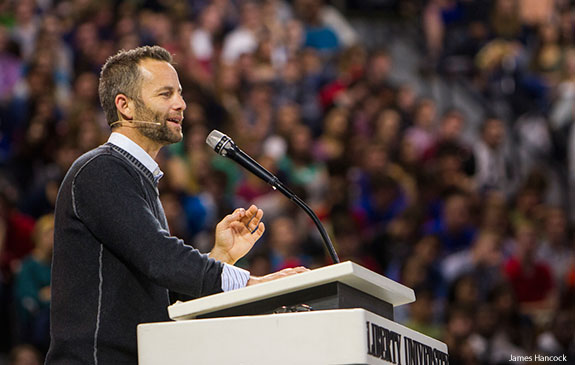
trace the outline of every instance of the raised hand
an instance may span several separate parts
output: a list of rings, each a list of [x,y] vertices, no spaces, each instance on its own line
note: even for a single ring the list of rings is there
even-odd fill
[[[226,216],[217,225],[215,231],[215,243],[214,248],[210,254],[210,257],[229,264],[233,264],[247,253],[252,248],[255,243],[263,234],[265,230],[265,226],[261,220],[264,212],[253,205],[246,210],[242,208],[238,208],[231,214]]]

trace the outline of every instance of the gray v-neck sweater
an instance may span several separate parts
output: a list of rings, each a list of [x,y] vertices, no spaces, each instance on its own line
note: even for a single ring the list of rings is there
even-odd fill
[[[105,144],[83,155],[70,168],[60,188],[56,206],[55,242],[52,266],[51,342],[46,364],[112,364],[137,363],[137,347],[136,328],[139,323],[168,321],[167,306],[171,304],[170,297],[195,298],[222,291],[221,278],[222,264],[201,253],[177,238],[170,235],[153,176],[140,162],[127,152],[112,144]]]

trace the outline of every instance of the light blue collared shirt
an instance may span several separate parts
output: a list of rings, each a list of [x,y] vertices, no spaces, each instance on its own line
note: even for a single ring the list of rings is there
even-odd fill
[[[109,137],[108,142],[113,144],[121,148],[132,155],[150,171],[151,171],[156,182],[164,175],[156,161],[142,148],[136,143],[126,136],[120,133],[114,132]],[[250,277],[250,273],[247,271],[237,267],[224,263],[224,265],[221,277],[223,291],[228,291],[245,287]]]

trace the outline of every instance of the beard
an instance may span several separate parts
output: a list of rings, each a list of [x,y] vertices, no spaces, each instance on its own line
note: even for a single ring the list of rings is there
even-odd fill
[[[134,119],[157,124],[146,124],[140,123],[137,127],[140,133],[146,137],[154,141],[164,145],[176,143],[181,141],[183,137],[181,131],[175,131],[169,128],[168,121],[169,115],[168,113],[164,114],[159,112],[155,112],[144,104],[143,101],[135,99],[136,110]]]

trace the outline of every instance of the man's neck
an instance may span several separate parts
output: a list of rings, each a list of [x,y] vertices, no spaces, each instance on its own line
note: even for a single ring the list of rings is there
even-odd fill
[[[136,128],[120,126],[114,129],[113,132],[122,134],[137,144],[155,160],[162,146],[156,142],[151,140],[140,133]]]

